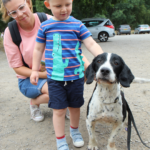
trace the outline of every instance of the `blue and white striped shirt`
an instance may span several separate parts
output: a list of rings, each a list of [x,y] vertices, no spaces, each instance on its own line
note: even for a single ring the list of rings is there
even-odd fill
[[[91,34],[81,21],[77,20],[71,16],[66,20],[62,21],[58,21],[54,20],[51,18],[41,24],[36,40],[37,42],[42,43],[46,43],[45,52],[45,61],[47,73],[47,77],[58,81],[69,81],[78,79],[83,77],[84,75],[83,70],[84,72],[84,63],[82,60],[81,52],[82,54],[81,45],[81,41],[85,39],[90,36],[91,36]]]

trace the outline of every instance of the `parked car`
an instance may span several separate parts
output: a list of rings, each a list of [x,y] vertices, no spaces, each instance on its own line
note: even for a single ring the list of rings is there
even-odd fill
[[[109,37],[113,37],[115,36],[115,32],[113,23],[108,19],[96,18],[87,18],[85,19],[80,20],[83,22],[83,23],[88,29],[91,33],[93,38],[95,39],[99,39],[101,42],[105,42],[107,41]]]
[[[146,33],[150,33],[150,26],[147,24],[142,24],[144,25],[139,25],[135,28],[134,32],[135,34]]]
[[[117,35],[125,34],[129,34],[130,36],[131,32],[131,28],[130,25],[119,25],[119,27],[117,29]]]

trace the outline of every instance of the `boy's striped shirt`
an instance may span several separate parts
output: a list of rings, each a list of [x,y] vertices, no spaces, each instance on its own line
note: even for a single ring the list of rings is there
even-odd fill
[[[54,20],[51,18],[41,24],[36,40],[37,42],[46,44],[45,49],[45,60],[47,72],[47,77],[55,80],[62,81],[69,81],[78,79],[83,77],[85,75],[83,74],[84,68],[84,63],[82,62],[81,53],[82,53],[81,46],[81,41],[85,39],[90,36],[91,36],[91,34],[88,30],[83,24],[82,22],[70,16],[67,20],[63,21],[58,21]]]

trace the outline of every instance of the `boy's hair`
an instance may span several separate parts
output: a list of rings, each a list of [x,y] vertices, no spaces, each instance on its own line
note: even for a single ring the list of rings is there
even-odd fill
[[[7,10],[5,6],[7,2],[12,1],[10,0],[2,0],[1,6],[0,10],[2,14],[2,19],[5,23],[6,22],[10,19],[10,17],[7,12]],[[26,0],[30,2],[30,4],[31,8],[30,8],[33,13],[33,9],[32,0]]]

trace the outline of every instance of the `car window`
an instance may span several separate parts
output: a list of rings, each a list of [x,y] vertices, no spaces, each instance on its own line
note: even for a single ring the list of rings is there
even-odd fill
[[[104,21],[100,21],[96,20],[95,21],[93,20],[88,22],[87,22],[86,26],[89,27],[93,27],[98,25],[102,23]]]
[[[131,26],[127,25],[121,25],[121,28],[129,28]]]
[[[86,26],[86,22],[83,21],[82,23]]]
[[[107,25],[113,25],[111,21],[109,20],[104,24]]]
[[[87,23],[85,22],[81,22],[85,25]]]
[[[141,27],[150,27],[147,25],[141,25]]]

